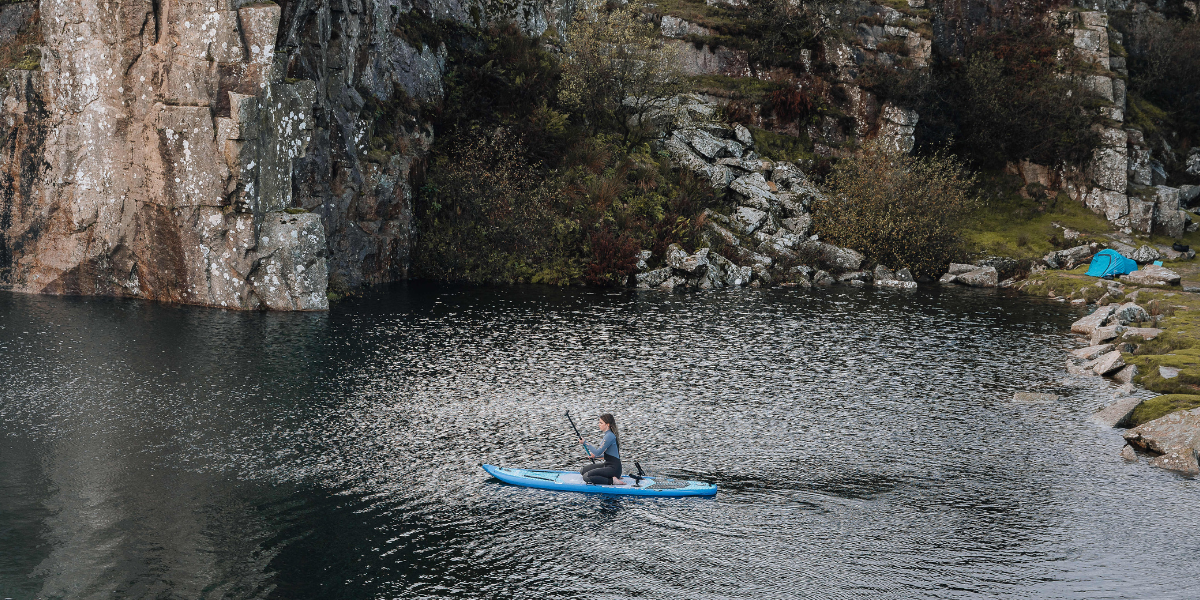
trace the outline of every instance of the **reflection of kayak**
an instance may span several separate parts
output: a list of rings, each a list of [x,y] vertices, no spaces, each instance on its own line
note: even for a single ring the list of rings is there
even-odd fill
[[[637,483],[630,477],[623,478],[629,485],[599,485],[586,483],[578,472],[566,471],[525,469],[502,467],[484,464],[482,468],[490,474],[503,482],[519,486],[562,491],[616,495],[629,495],[671,497],[694,496],[714,496],[718,490],[716,485],[695,481],[683,481],[664,478],[644,477]]]

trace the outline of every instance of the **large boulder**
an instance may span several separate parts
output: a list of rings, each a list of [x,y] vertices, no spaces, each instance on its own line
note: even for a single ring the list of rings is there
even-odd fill
[[[1181,279],[1179,274],[1167,268],[1155,265],[1146,265],[1133,272],[1121,276],[1121,280],[1128,283],[1140,285],[1178,285]]]
[[[839,273],[860,270],[864,257],[852,249],[838,247],[824,242],[810,240],[799,243],[796,248],[798,254],[804,257],[810,257],[820,266],[832,272]]]
[[[730,225],[737,228],[740,232],[746,235],[752,234],[767,222],[768,213],[759,209],[746,206],[738,206],[731,220]]]
[[[1197,460],[1197,454],[1200,450],[1200,408],[1191,410],[1175,412],[1141,425],[1125,433],[1123,437],[1130,445],[1159,456],[1150,462],[1153,465],[1192,475],[1200,474],[1200,465]]]
[[[1133,411],[1143,400],[1136,397],[1124,397],[1118,399],[1108,406],[1093,414],[1090,420],[1098,424],[1108,427],[1120,427],[1125,425]]]
[[[1071,352],[1073,356],[1082,360],[1093,360],[1103,354],[1112,350],[1114,346],[1113,344],[1100,344],[1078,349]]]
[[[672,268],[683,272],[690,276],[703,276],[709,266],[708,256],[709,248],[702,248],[694,254],[690,255],[677,244],[672,244],[666,249],[665,260],[666,264]]]
[[[1127,325],[1132,322],[1145,322],[1150,320],[1150,315],[1144,308],[1133,302],[1128,302],[1118,306],[1110,317],[1106,321],[1107,325],[1119,324],[1122,325]]]
[[[1072,332],[1090,336],[1097,328],[1101,327],[1104,323],[1113,313],[1117,309],[1117,305],[1107,305],[1096,309],[1093,313],[1082,318],[1073,323],[1071,327]]]
[[[1174,238],[1182,237],[1186,223],[1184,218],[1180,211],[1180,189],[1162,185],[1155,186],[1154,209],[1152,225],[1152,233]]]
[[[998,272],[994,267],[986,266],[974,270],[967,273],[961,274],[956,276],[956,282],[962,284],[974,287],[995,287],[999,284]]]
[[[1048,267],[1055,269],[1072,269],[1088,261],[1099,249],[1099,244],[1085,244],[1075,247],[1048,253],[1044,259]]]
[[[660,286],[672,276],[672,270],[669,266],[660,268],[635,275],[635,279],[636,287],[640,289],[648,289]]]
[[[1108,375],[1116,372],[1125,366],[1120,352],[1115,350],[1101,356],[1095,360],[1092,369],[1097,375]]]
[[[768,212],[775,210],[778,203],[771,187],[760,172],[756,172],[736,178],[730,185],[731,190],[745,197],[745,203],[760,210]]]
[[[1129,255],[1129,258],[1140,264],[1147,264],[1161,259],[1162,257],[1159,251],[1153,247],[1148,245],[1143,245]]]

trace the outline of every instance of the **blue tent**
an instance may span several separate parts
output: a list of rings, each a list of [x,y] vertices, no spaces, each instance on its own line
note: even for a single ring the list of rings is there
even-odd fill
[[[1112,249],[1100,250],[1093,258],[1085,275],[1097,277],[1114,276],[1126,274],[1137,270],[1137,263]]]

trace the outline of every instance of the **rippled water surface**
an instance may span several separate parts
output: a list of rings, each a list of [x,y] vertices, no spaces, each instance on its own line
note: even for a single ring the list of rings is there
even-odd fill
[[[1200,598],[1200,531],[1195,518],[1198,482],[1119,459],[1120,435],[1085,420],[1112,392],[1097,379],[1071,380],[1063,373],[1063,350],[1077,344],[1064,331],[1077,313],[1062,305],[963,290],[922,289],[914,294],[843,289],[797,292],[747,290],[680,296],[534,288],[479,289],[410,284],[336,306],[329,314],[249,314],[125,301],[0,295],[0,597],[9,598],[629,598],[1042,598]],[[563,412],[570,409],[591,434],[599,411],[618,415],[625,453],[655,473],[717,482],[716,499],[617,499],[510,487],[487,477],[479,463],[558,468],[581,467]],[[1025,405],[1010,400],[1017,390],[1062,394],[1058,402]]]

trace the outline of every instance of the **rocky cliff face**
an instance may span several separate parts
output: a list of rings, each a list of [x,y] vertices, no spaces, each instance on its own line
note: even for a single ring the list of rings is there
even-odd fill
[[[532,34],[569,14],[569,2],[471,8],[456,0],[367,0],[252,2],[244,0],[43,0],[24,4],[22,15],[42,36],[40,69],[11,71],[0,102],[0,166],[0,287],[35,293],[112,295],[244,309],[318,310],[328,308],[327,287],[349,288],[406,277],[411,236],[412,177],[432,139],[432,129],[413,115],[415,105],[439,99],[447,50],[408,41],[399,25],[413,14],[474,24],[499,19],[516,20]]]

